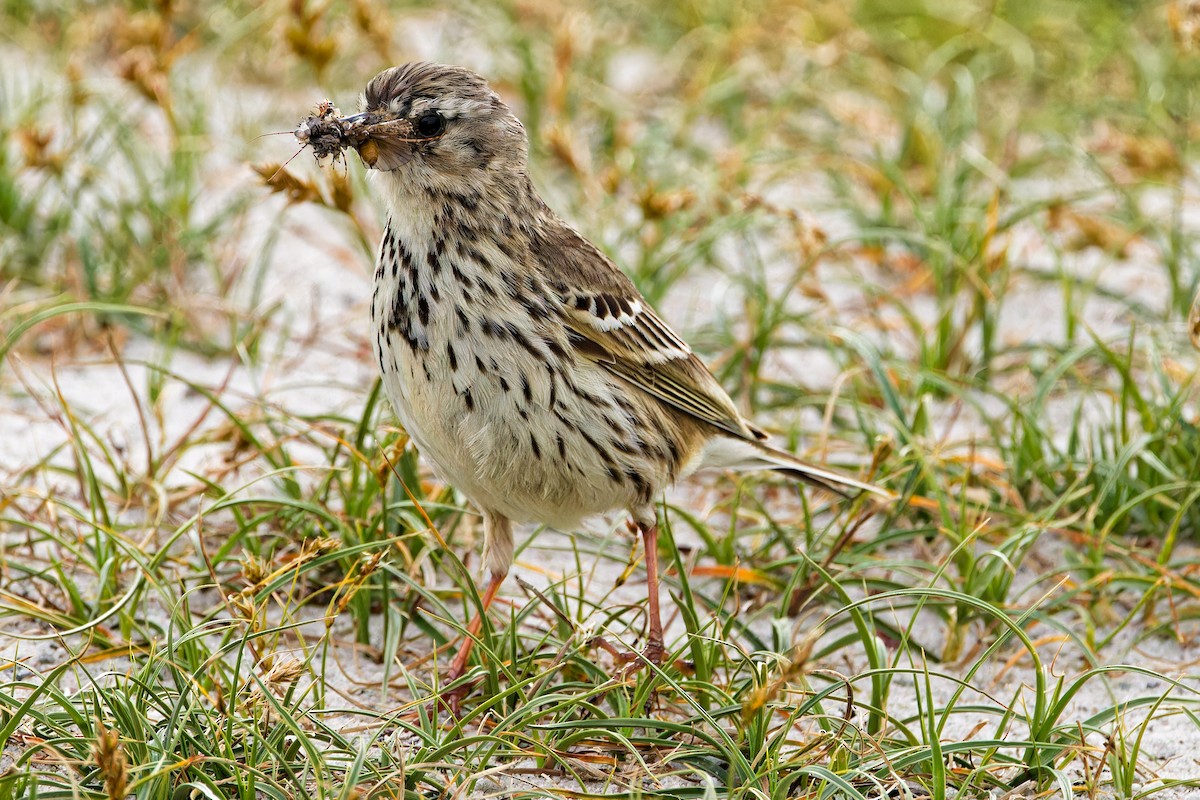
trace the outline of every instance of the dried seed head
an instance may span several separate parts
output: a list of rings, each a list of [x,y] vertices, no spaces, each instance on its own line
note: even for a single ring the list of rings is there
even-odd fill
[[[285,658],[271,664],[263,680],[271,687],[276,689],[289,686],[302,676],[304,669],[303,663],[295,659]]]
[[[269,574],[270,570],[269,565],[255,555],[250,554],[246,554],[242,561],[242,573],[248,587],[256,587],[264,581]]]
[[[310,561],[324,554],[336,551],[341,547],[341,542],[335,538],[329,537],[313,537],[304,541],[301,547],[301,552],[297,559],[303,563]]]
[[[120,743],[119,732],[115,729],[107,729],[100,720],[97,720],[97,737],[92,749],[92,756],[103,777],[106,796],[111,800],[124,800],[127,794],[129,772],[127,759]]]
[[[232,612],[242,619],[250,621],[255,621],[258,614],[258,610],[254,603],[253,598],[254,594],[253,589],[248,588],[240,592],[232,593],[228,594],[226,599]]]
[[[1192,53],[1200,51],[1200,0],[1175,0],[1168,8],[1168,24],[1180,49],[1186,53]]]

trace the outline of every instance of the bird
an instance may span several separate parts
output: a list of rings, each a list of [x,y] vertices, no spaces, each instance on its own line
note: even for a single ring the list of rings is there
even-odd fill
[[[866,492],[888,497],[886,489],[810,462],[770,445],[763,430],[747,419],[694,351],[658,314],[614,261],[546,205],[530,179],[527,132],[516,115],[482,76],[461,66],[416,62],[385,69],[367,83],[359,114],[332,116],[327,106],[296,133],[321,154],[348,148],[356,150],[388,212],[375,265],[370,335],[384,390],[401,425],[437,475],[457,488],[483,516],[482,567],[487,579],[480,606],[447,672],[452,680],[463,675],[479,628],[514,560],[514,523],[546,525],[570,533],[586,518],[624,510],[643,539],[648,593],[647,630],[641,655],[628,651],[631,662],[663,665],[666,655],[659,598],[657,497],[669,486],[701,469],[773,470],[835,493]]]

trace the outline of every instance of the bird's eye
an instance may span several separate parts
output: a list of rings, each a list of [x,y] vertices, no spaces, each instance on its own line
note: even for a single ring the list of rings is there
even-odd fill
[[[445,128],[445,120],[438,112],[429,112],[422,115],[417,121],[415,126],[415,130],[417,134],[423,137],[433,137],[442,133]]]

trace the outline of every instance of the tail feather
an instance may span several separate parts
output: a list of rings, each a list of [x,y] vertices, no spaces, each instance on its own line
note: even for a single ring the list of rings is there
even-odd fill
[[[705,450],[700,468],[712,468],[742,470],[773,470],[803,481],[817,487],[845,497],[853,496],[849,490],[857,490],[893,500],[894,494],[876,485],[856,479],[833,469],[808,463],[789,453],[759,441],[720,436],[710,440]]]

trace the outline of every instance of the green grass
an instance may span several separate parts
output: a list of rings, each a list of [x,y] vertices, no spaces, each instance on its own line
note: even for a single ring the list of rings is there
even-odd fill
[[[1162,9],[1123,3],[701,3],[637,4],[463,3],[438,9],[348,3],[3,5],[0,43],[22,66],[0,80],[0,390],[14,437],[28,432],[36,453],[0,450],[0,798],[430,798],[497,790],[519,797],[987,797],[1015,790],[1066,796],[1135,798],[1200,781],[1187,753],[1163,753],[1162,729],[1200,737],[1196,670],[1184,660],[1196,634],[1200,474],[1189,314],[1196,289],[1196,50],[1173,38],[1180,21]],[[448,714],[442,671],[476,607],[480,521],[452,488],[437,482],[393,422],[370,366],[362,317],[381,216],[357,163],[321,170],[282,135],[324,96],[348,109],[375,70],[413,58],[419,46],[482,70],[517,108],[531,135],[534,178],[552,204],[615,257],[700,350],[739,403],[805,456],[867,470],[903,498],[887,508],[831,503],[765,476],[711,477],[662,500],[664,597],[675,664],[623,678],[595,637],[637,647],[646,627],[641,559],[621,532],[533,536],[478,638],[461,717]],[[313,325],[293,271],[317,262],[346,276],[313,302],[332,312]],[[644,61],[646,73],[617,87],[622,71]]]

